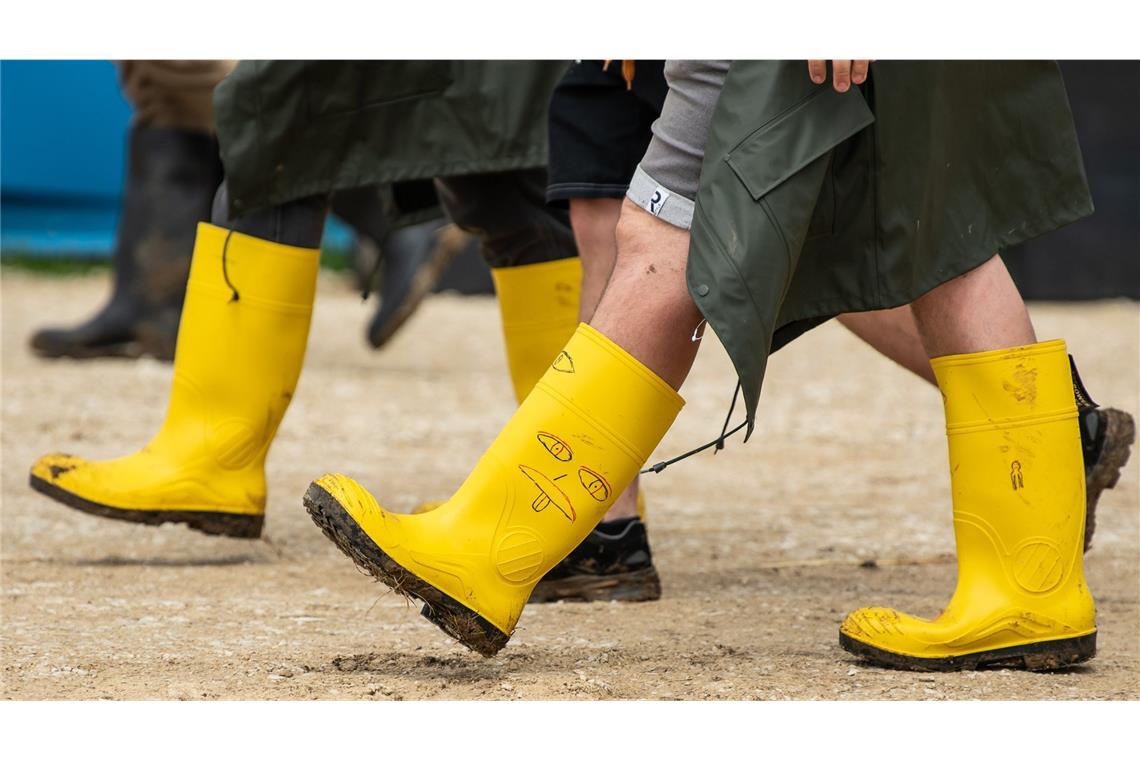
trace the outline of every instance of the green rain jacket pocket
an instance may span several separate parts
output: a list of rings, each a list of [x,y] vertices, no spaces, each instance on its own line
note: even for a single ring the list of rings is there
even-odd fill
[[[875,117],[857,89],[842,94],[822,85],[808,96],[751,133],[725,157],[726,162],[754,200],[759,202],[773,190],[809,164],[873,122]],[[833,232],[836,203],[833,178],[830,167],[823,183],[807,233],[808,239]]]
[[[811,89],[769,118],[755,118],[760,126],[747,132],[717,159],[707,156],[702,172],[687,270],[689,288],[699,309],[721,341],[737,369],[750,423],[754,419],[773,329],[807,238],[828,233],[836,214],[831,175],[833,149],[875,121],[860,91],[842,93],[808,84]],[[800,81],[801,69],[786,66],[770,76],[772,64],[758,63],[741,84],[752,97],[738,113],[731,113],[733,126],[746,124],[752,112],[757,117]],[[714,130],[715,143],[729,136]]]

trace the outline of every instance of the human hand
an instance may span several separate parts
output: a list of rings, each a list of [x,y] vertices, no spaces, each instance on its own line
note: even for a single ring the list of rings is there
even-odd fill
[[[869,65],[873,59],[863,60],[832,60],[833,80],[833,87],[838,92],[846,92],[852,83],[858,85],[866,81]],[[826,60],[808,60],[808,73],[814,83],[819,84],[826,82]]]

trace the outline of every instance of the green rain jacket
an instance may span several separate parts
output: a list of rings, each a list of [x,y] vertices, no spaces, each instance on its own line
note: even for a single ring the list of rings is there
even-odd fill
[[[1057,65],[1049,62],[876,62],[867,83],[842,94],[809,81],[804,61],[736,61],[730,69],[713,117],[696,204],[687,274],[689,292],[733,361],[741,384],[751,434],[768,355],[807,330],[838,314],[894,307],[909,303],[929,290],[984,263],[998,251],[1088,215],[1092,206],[1068,101]]]
[[[395,219],[416,208],[434,207],[434,197],[422,182],[441,177],[539,167],[547,164],[547,111],[551,93],[568,64],[558,61],[243,61],[215,90],[216,123],[233,211],[237,215],[304,197],[370,185],[389,186],[390,213]]]

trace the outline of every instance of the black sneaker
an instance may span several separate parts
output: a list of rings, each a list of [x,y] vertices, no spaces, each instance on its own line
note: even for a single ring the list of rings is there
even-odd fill
[[[529,601],[533,603],[561,601],[654,601],[661,597],[660,579],[653,564],[645,525],[638,516],[600,523],[575,550],[547,573],[534,589]]]
[[[1095,511],[1098,500],[1102,492],[1115,486],[1130,455],[1130,448],[1135,439],[1135,424],[1132,416],[1126,412],[1112,408],[1084,407],[1079,410],[1078,418],[1080,427],[1086,479],[1086,518],[1084,552],[1089,550],[1095,528]]]

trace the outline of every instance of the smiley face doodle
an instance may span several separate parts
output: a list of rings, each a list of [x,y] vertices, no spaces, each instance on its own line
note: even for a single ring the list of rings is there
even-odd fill
[[[573,454],[571,448],[565,441],[551,433],[539,432],[537,435],[537,439],[548,452],[556,459],[561,462],[570,462],[573,458]]]
[[[590,496],[599,502],[604,502],[608,500],[612,492],[611,486],[603,476],[585,467],[579,467],[578,474],[580,482]]]
[[[522,474],[536,486],[539,492],[530,505],[535,512],[542,512],[551,504],[573,523],[576,519],[576,513],[568,495],[547,476],[535,468],[520,464],[518,467]]]

